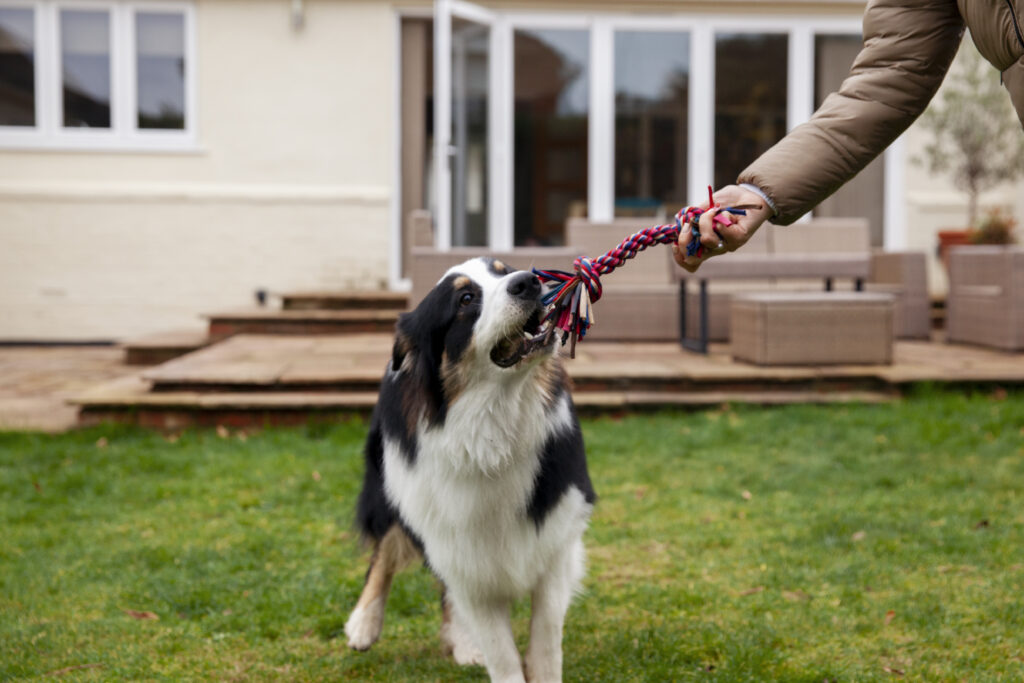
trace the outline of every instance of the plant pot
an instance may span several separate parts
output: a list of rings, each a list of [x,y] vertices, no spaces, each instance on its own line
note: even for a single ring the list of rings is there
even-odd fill
[[[948,261],[949,257],[948,252],[951,247],[971,244],[970,237],[970,231],[967,229],[957,229],[959,230],[948,229],[938,231],[938,256],[948,273]]]

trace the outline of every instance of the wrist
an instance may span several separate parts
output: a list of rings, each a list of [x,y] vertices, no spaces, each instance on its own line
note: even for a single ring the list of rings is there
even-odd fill
[[[777,215],[778,215],[778,210],[773,200],[764,192],[758,187],[749,183],[743,183],[738,186],[757,195],[763,199],[767,206],[770,212],[769,219]]]

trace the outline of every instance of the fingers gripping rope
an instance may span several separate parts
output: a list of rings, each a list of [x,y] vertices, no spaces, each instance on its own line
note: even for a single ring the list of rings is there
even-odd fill
[[[687,226],[691,232],[691,239],[687,247],[687,255],[703,258],[706,248],[700,243],[699,219],[707,211],[713,211],[713,224],[727,226],[733,223],[729,215],[746,215],[743,209],[717,208],[712,201],[709,209],[685,207],[676,214],[674,223],[656,226],[642,230],[628,237],[612,250],[597,258],[579,257],[573,261],[574,272],[533,269],[543,284],[551,287],[543,299],[544,305],[550,307],[544,321],[549,323],[547,335],[553,334],[556,329],[562,330],[562,345],[571,340],[570,356],[574,357],[576,341],[584,338],[587,331],[595,321],[592,305],[600,299],[603,292],[600,276],[610,273],[640,252],[653,244],[671,244],[678,241],[679,236]]]

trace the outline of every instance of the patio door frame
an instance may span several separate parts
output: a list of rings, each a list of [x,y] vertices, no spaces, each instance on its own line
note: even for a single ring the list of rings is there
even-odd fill
[[[816,17],[766,14],[752,18],[718,14],[643,15],[614,13],[494,10],[461,0],[434,0],[435,246],[443,251],[452,247],[451,202],[452,174],[449,162],[451,139],[451,20],[459,17],[490,27],[490,49],[488,65],[488,248],[501,252],[514,247],[514,32],[519,29],[581,29],[589,31],[588,215],[592,220],[607,221],[614,217],[615,130],[614,43],[616,30],[689,33],[690,59],[687,190],[694,200],[703,196],[714,175],[714,143],[715,35],[722,33],[784,33],[788,38],[787,77],[787,130],[809,120],[814,108],[814,41],[816,35],[860,35],[862,18],[858,15]],[[902,200],[904,155],[902,137],[886,151],[884,246],[891,249],[906,245],[904,207]]]

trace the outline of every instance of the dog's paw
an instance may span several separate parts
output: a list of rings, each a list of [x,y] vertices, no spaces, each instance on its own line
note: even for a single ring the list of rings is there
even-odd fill
[[[365,607],[356,606],[347,621],[344,628],[345,633],[348,637],[348,646],[355,650],[364,651],[369,649],[380,637],[383,621],[383,606],[378,598]]]
[[[443,624],[440,634],[445,654],[451,654],[456,663],[462,666],[485,666],[484,655],[465,631],[457,626],[453,621]]]

